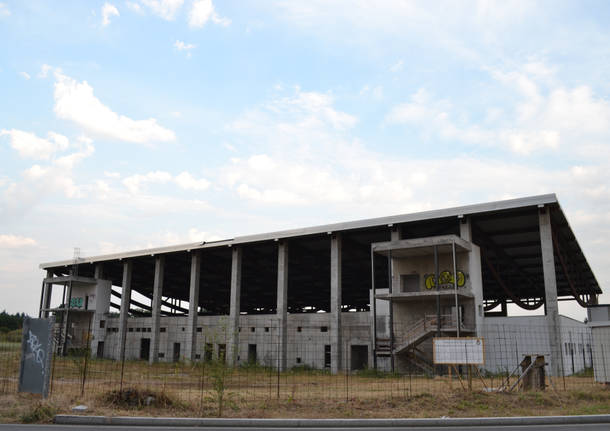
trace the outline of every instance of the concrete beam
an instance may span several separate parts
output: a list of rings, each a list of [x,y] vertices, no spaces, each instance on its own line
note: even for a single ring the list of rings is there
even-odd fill
[[[278,244],[278,259],[277,282],[277,311],[279,335],[279,367],[283,372],[287,367],[287,300],[288,278],[288,263],[289,259],[288,250],[288,245],[285,241]]]
[[[152,364],[158,361],[160,330],[160,315],[162,298],[164,275],[164,263],[165,259],[163,255],[158,255],[155,259],[155,268],[153,286],[153,294],[151,314],[152,315],[151,342],[151,349],[149,357],[149,364]]]
[[[186,350],[185,355],[188,360],[194,361],[196,356],[197,334],[196,330],[197,328],[200,278],[201,254],[197,251],[192,251],[191,256],[190,283],[189,308],[187,327],[187,331]]]
[[[229,364],[234,365],[237,363],[237,359],[239,346],[239,327],[241,286],[242,264],[242,248],[235,245],[232,249],[232,255],[231,278],[230,285],[231,289],[230,296],[230,314],[226,337],[227,341],[227,352]]]
[[[549,341],[550,345],[552,370],[553,376],[560,376],[562,371],[561,336],[558,308],[556,276],[555,269],[552,230],[550,215],[550,208],[544,207],[539,210],[539,223],[544,281],[545,295],[545,306],[546,322],[549,334]]]
[[[341,310],[342,301],[341,268],[341,257],[342,251],[340,234],[332,234],[331,239],[330,285],[331,296],[330,301],[330,319],[331,317],[330,330],[331,360],[331,372],[335,373],[342,369],[342,363]]]
[[[128,317],[130,305],[131,293],[131,284],[133,263],[127,259],[123,264],[122,290],[121,297],[121,302],[119,326],[119,356],[117,359],[122,360],[125,356],[125,348],[127,329]]]
[[[60,284],[66,284],[70,282],[77,282],[87,284],[96,284],[97,280],[94,278],[80,276],[74,275],[69,275],[67,276],[52,276],[49,278],[45,278],[45,283]]]

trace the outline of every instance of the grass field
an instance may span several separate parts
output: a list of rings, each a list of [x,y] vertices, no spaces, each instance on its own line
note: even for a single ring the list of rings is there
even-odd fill
[[[472,392],[468,392],[466,378],[462,382],[454,376],[437,376],[377,374],[367,370],[358,374],[331,374],[318,370],[296,369],[280,373],[272,369],[258,366],[230,368],[218,363],[160,363],[150,366],[142,361],[126,361],[123,367],[120,362],[108,360],[87,360],[83,357],[56,358],[53,365],[51,395],[44,403],[36,396],[16,393],[19,353],[13,344],[0,349],[0,421],[44,421],[57,412],[69,412],[72,405],[85,404],[90,407],[88,414],[253,417],[384,417],[495,416],[610,413],[610,390],[593,382],[592,375],[547,379],[547,390],[543,392],[525,392],[500,393],[490,392],[501,384],[503,376],[473,377]],[[146,407],[144,400],[150,396],[165,402]],[[121,373],[123,392],[117,392],[121,386]]]

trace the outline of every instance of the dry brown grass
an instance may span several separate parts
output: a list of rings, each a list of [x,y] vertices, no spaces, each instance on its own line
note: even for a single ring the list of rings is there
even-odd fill
[[[313,370],[295,370],[279,374],[270,368],[250,367],[228,370],[225,386],[227,403],[222,415],[226,417],[299,418],[343,418],[453,417],[582,414],[610,413],[610,390],[593,383],[592,377],[570,377],[554,379],[546,391],[526,393],[488,393],[483,389],[500,386],[501,377],[473,379],[473,392],[467,392],[456,378],[441,377],[374,375],[367,373],[360,375],[333,375]],[[49,413],[70,413],[73,405],[84,404],[90,407],[86,414],[103,415],[176,416],[213,417],[218,414],[211,367],[200,362],[194,365],[162,363],[150,366],[140,361],[124,363],[123,388],[134,391],[139,396],[150,396],[162,402],[147,406],[141,400],[131,405],[115,401],[121,399],[120,385],[121,363],[113,361],[97,360],[88,362],[84,391],[82,385],[84,358],[58,358],[54,365],[51,397],[44,401],[34,395],[16,394],[16,376],[12,366],[10,373],[0,372],[0,422],[19,422],[27,419],[42,422],[49,421]]]
[[[610,391],[602,386],[595,386],[586,391],[578,390],[519,393],[503,393],[467,392],[455,389],[436,394],[422,393],[408,397],[380,398],[321,399],[285,399],[249,400],[234,394],[231,404],[224,412],[223,417],[248,418],[396,418],[455,417],[518,416],[547,415],[610,414]],[[72,405],[84,404],[90,407],[86,414],[114,416],[144,416],[215,417],[217,410],[214,402],[209,399],[185,401],[175,399],[171,393],[162,393],[164,403],[146,407],[141,401],[130,406],[116,402],[116,397],[108,397],[109,393],[89,394],[83,397],[56,393],[44,402],[38,397],[26,394],[0,395],[0,422],[20,422],[44,406],[54,413],[70,414]],[[50,422],[50,417],[43,414],[38,422]],[[142,392],[159,398],[161,393]]]

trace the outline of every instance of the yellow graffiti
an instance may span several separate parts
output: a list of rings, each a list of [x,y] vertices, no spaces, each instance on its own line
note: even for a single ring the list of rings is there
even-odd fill
[[[439,280],[441,288],[449,288],[453,287],[454,283],[454,279],[453,275],[450,271],[444,270],[439,275]],[[426,289],[430,290],[436,287],[435,277],[434,274],[429,274],[424,276],[425,284]],[[458,270],[457,273],[457,286],[462,288],[465,284],[466,277],[464,273]]]

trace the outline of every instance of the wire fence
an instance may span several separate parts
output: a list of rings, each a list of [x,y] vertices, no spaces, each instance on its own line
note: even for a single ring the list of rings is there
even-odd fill
[[[54,348],[50,394],[67,394],[76,399],[80,396],[109,397],[131,391],[167,396],[185,403],[201,415],[223,403],[242,404],[279,400],[328,400],[339,401],[407,398],[422,394],[442,394],[449,390],[496,391],[522,390],[528,387],[528,379],[521,376],[523,372],[536,358],[543,357],[540,389],[549,388],[556,391],[587,388],[610,380],[605,369],[610,370],[610,334],[581,325],[563,325],[554,343],[546,325],[486,324],[480,336],[484,339],[484,363],[476,366],[435,364],[433,360],[433,340],[437,333],[424,334],[416,340],[396,338],[391,340],[392,348],[386,350],[388,340],[379,337],[375,362],[370,326],[353,323],[342,327],[340,337],[335,336],[322,316],[319,325],[307,316],[301,319],[297,317],[287,326],[286,345],[281,344],[281,327],[277,319],[251,318],[249,324],[232,329],[222,320],[200,317],[195,332],[195,352],[190,352],[190,334],[184,317],[162,318],[159,334],[159,350],[155,351],[150,319],[129,317],[125,339],[125,350],[120,347],[118,319],[107,319],[102,328],[92,328],[85,334],[68,334],[69,345],[64,351],[59,342]],[[16,393],[19,373],[20,343],[3,341],[0,345],[0,393]],[[402,334],[398,327],[393,334]],[[61,340],[61,333],[54,338]]]

